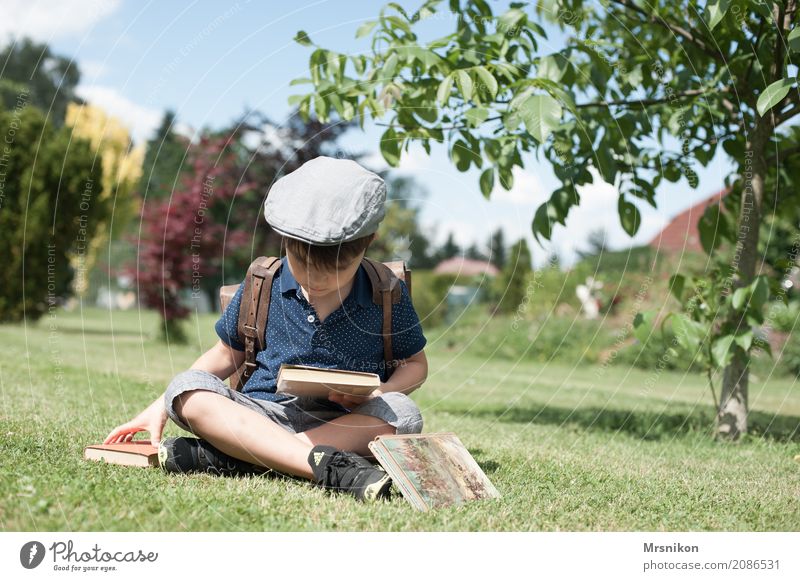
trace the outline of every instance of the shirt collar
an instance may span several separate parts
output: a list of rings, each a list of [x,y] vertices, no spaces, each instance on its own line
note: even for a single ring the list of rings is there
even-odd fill
[[[360,265],[356,272],[354,285],[350,296],[354,297],[356,303],[367,308],[372,302],[372,292],[370,283],[367,274],[364,270],[363,265]],[[299,285],[288,266],[287,258],[285,256],[281,258],[282,264],[279,275],[279,288],[281,293],[285,295],[291,293],[298,297],[302,296]]]

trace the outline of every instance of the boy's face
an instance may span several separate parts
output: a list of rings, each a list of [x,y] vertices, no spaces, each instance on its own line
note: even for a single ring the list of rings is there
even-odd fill
[[[322,271],[310,265],[302,264],[298,257],[287,249],[287,261],[291,272],[299,284],[306,292],[310,298],[324,299],[345,298],[342,290],[349,284],[354,277],[365,253],[363,252],[359,255],[347,266],[338,270]]]

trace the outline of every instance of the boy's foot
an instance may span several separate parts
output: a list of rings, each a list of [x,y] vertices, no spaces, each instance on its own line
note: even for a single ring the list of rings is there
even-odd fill
[[[352,494],[360,501],[370,501],[388,497],[392,481],[389,475],[380,466],[375,466],[363,457],[351,452],[342,451],[330,446],[317,445],[311,450],[308,460],[313,472],[315,481],[323,487]]]
[[[177,437],[164,440],[159,444],[159,463],[165,471],[174,473],[204,472],[224,476],[229,476],[253,474],[260,474],[268,470],[267,469],[232,457],[218,450],[206,441],[196,438]]]

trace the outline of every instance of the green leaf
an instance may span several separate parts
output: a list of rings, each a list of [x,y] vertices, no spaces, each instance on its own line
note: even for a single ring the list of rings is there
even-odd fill
[[[633,323],[634,328],[633,333],[637,340],[642,344],[646,344],[652,334],[653,328],[653,324],[655,320],[656,312],[651,310],[652,311],[647,311],[639,312],[635,315]]]
[[[787,37],[787,41],[789,46],[790,51],[795,52],[800,52],[800,26],[796,26],[790,33]]]
[[[478,77],[482,83],[487,89],[491,95],[493,99],[497,96],[498,84],[494,76],[486,68],[478,66],[474,69]]]
[[[439,85],[437,92],[437,102],[442,106],[446,105],[450,97],[451,91],[453,84],[454,79],[452,75],[446,76]]]
[[[488,168],[482,172],[479,180],[481,192],[486,199],[489,199],[494,186],[494,168]]]
[[[748,330],[741,333],[737,334],[734,339],[735,343],[740,346],[743,350],[747,352],[750,348],[753,342],[754,334],[752,330]]]
[[[398,61],[398,57],[396,53],[392,53],[385,61],[383,66],[381,70],[380,78],[385,81],[393,79],[397,67]]]
[[[314,107],[317,118],[322,121],[326,120],[328,111],[328,107],[326,102],[319,94],[315,94],[313,98],[314,102]]]
[[[303,46],[310,46],[313,44],[310,38],[306,32],[300,29],[294,37],[294,41]]]
[[[724,17],[729,7],[729,0],[710,0],[707,5],[708,23],[709,30],[713,30]]]
[[[471,109],[464,113],[464,117],[468,124],[472,127],[476,127],[480,125],[488,117],[489,111],[487,108],[480,107],[476,107]]]
[[[377,21],[367,21],[359,26],[356,32],[356,38],[361,38],[368,35],[372,30],[378,23]]]
[[[785,78],[777,81],[768,86],[760,96],[757,101],[757,108],[759,115],[763,116],[768,111],[780,102],[788,93],[792,85],[794,85],[797,79],[795,78]]]
[[[730,361],[733,354],[731,348],[735,338],[733,335],[726,335],[717,339],[712,343],[711,351],[714,362],[720,367],[725,367]]]
[[[507,11],[498,18],[497,30],[505,34],[514,29],[519,22],[527,16],[524,11],[518,8],[514,8]]]
[[[471,99],[473,92],[473,82],[469,74],[463,70],[456,70],[456,81],[463,98],[466,102]]]
[[[671,276],[669,280],[669,287],[670,291],[677,300],[682,303],[683,301],[683,293],[685,286],[686,279],[684,275],[676,274]]]
[[[556,53],[556,54],[545,56],[540,61],[537,70],[537,77],[551,80],[558,83],[564,75],[567,69],[568,63],[562,54]]]
[[[750,285],[752,289],[751,305],[755,310],[760,311],[762,310],[769,297],[769,284],[765,275],[760,275]]]
[[[714,250],[720,245],[722,237],[720,231],[721,216],[719,204],[713,204],[708,206],[698,222],[698,229],[701,244],[706,254],[711,255]]]
[[[733,308],[737,311],[741,310],[746,303],[751,292],[750,286],[737,288],[734,292],[731,300],[731,304]]]
[[[401,141],[393,128],[389,128],[382,136],[380,142],[380,150],[384,158],[390,166],[395,167],[399,166]]]
[[[620,195],[618,199],[618,212],[621,224],[623,228],[629,236],[633,237],[638,230],[641,224],[641,214],[637,207],[632,203],[625,200],[624,196]]]
[[[529,134],[540,143],[544,143],[551,132],[559,126],[560,121],[562,114],[562,108],[558,102],[551,96],[546,94],[540,95],[532,95],[523,101],[518,110],[521,117]]]
[[[457,140],[454,144],[451,150],[451,156],[458,170],[464,172],[468,171],[470,164],[473,160],[474,155],[469,145],[464,140]]]
[[[690,319],[685,314],[676,314],[672,319],[672,327],[678,344],[683,348],[691,352],[696,351],[701,345],[705,337],[706,331],[705,327],[701,324]]]
[[[532,226],[533,233],[538,241],[540,235],[549,241],[552,235],[552,224],[557,221],[556,211],[549,202],[546,202],[539,206],[535,214]]]

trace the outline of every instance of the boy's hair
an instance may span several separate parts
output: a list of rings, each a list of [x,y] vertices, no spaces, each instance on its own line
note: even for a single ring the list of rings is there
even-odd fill
[[[336,245],[329,245],[323,246],[315,245],[282,235],[281,244],[303,263],[322,271],[328,272],[348,266],[352,261],[368,248],[374,237],[374,233],[369,235]]]

